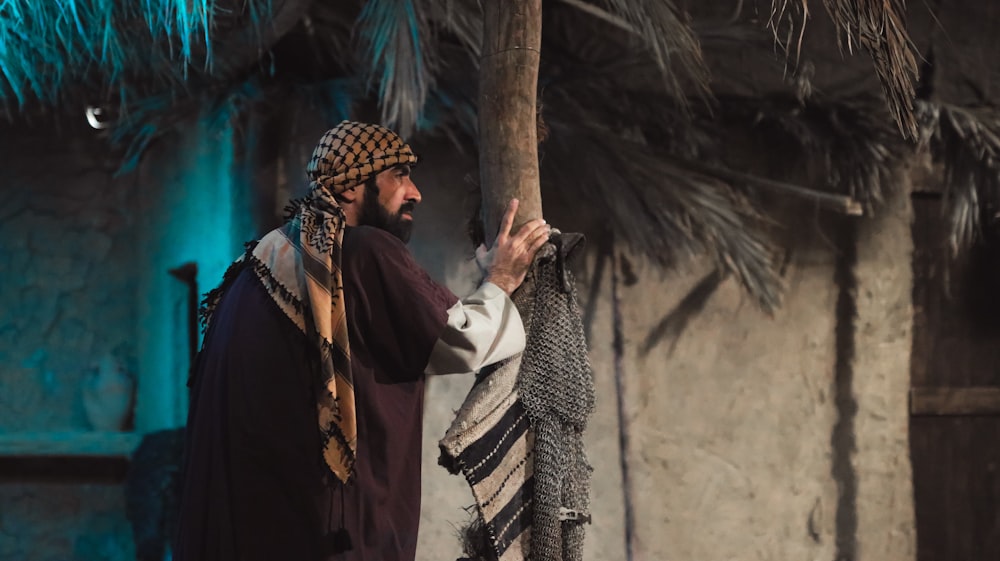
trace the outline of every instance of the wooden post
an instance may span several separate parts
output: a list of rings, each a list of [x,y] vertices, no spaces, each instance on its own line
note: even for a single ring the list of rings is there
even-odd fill
[[[484,30],[479,86],[479,154],[482,197],[482,213],[487,245],[492,246],[506,204],[513,198],[521,200],[513,231],[526,221],[542,216],[538,163],[536,97],[541,40],[541,0],[483,0]]]

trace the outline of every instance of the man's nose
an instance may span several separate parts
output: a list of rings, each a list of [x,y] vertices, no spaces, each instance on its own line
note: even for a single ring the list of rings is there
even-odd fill
[[[409,184],[409,189],[407,193],[407,200],[418,204],[422,201],[422,196],[419,190],[411,180]]]

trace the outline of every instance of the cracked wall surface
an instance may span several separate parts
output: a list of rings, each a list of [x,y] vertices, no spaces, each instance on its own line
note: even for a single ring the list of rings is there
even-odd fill
[[[0,323],[0,426],[5,431],[88,429],[89,425],[79,396],[86,377],[102,354],[113,352],[134,359],[136,270],[135,217],[130,208],[135,204],[136,191],[130,182],[113,180],[113,168],[105,167],[99,143],[90,143],[85,132],[65,131],[58,135],[22,134],[0,134],[0,150],[4,155],[4,179],[0,194],[0,237],[3,241],[0,262],[3,278],[0,289],[3,319]]]
[[[0,137],[0,153],[4,153],[4,180],[0,190],[0,272],[0,310],[0,432],[90,430],[80,395],[86,378],[101,355],[111,352],[125,359],[135,358],[136,223],[133,211],[138,191],[130,181],[113,179],[114,170],[91,131],[71,130],[36,132],[6,130]],[[0,482],[0,559],[49,561],[104,559],[125,561],[134,558],[130,532],[124,512],[120,485],[34,483],[5,479]]]
[[[182,425],[186,409],[187,345],[186,287],[169,276],[168,269],[190,261],[199,263],[200,273],[214,284],[241,247],[233,238],[242,229],[240,197],[231,192],[232,133],[197,126],[182,128],[160,145],[161,154],[135,173],[115,176],[121,155],[111,152],[99,133],[68,121],[22,128],[7,124],[0,135],[3,179],[0,192],[0,434],[32,433],[34,439],[58,430],[66,440],[69,432],[94,429],[83,404],[83,389],[101,356],[111,353],[136,380],[134,426],[139,431]],[[121,484],[99,484],[74,475],[71,460],[59,460],[61,475],[49,475],[43,484],[32,473],[5,474],[0,481],[0,559],[37,560],[134,559]]]

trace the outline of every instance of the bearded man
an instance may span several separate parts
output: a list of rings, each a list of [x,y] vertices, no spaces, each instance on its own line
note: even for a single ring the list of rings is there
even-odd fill
[[[510,235],[518,201],[511,201],[492,251],[484,283],[462,300],[429,277],[406,249],[415,209],[423,197],[409,175],[418,158],[397,134],[381,126],[344,121],[323,135],[306,169],[311,186],[285,225],[267,234],[228,270],[220,287],[206,296],[207,329],[192,379],[179,527],[174,554],[175,561],[341,560],[413,561],[420,511],[422,422],[425,375],[472,372],[522,351],[525,337],[520,317],[509,297],[522,282],[535,254],[549,237],[549,227],[539,218]]]

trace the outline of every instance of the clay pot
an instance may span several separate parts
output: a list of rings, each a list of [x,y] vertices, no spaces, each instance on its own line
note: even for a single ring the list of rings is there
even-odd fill
[[[88,419],[93,429],[99,431],[125,431],[133,405],[135,384],[133,378],[118,359],[109,354],[102,357],[91,374],[85,378],[82,393],[84,408]]]

